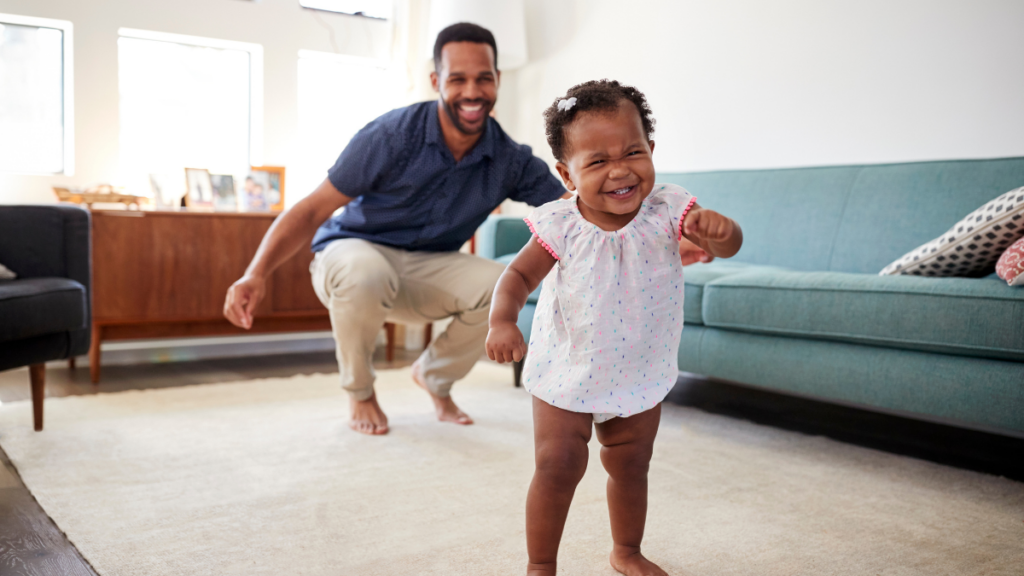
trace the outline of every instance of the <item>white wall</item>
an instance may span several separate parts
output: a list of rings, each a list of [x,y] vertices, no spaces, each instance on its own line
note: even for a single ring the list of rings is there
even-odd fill
[[[74,176],[32,176],[0,174],[0,203],[47,203],[56,201],[50,186],[84,185],[109,182],[117,176],[119,150],[117,40],[120,27],[158,31],[262,44],[264,48],[264,163],[268,165],[292,165],[297,124],[297,72],[298,50],[305,49],[378,58],[390,57],[391,23],[377,20],[301,9],[295,0],[0,0],[0,13],[70,20],[74,24],[76,167]]]
[[[658,121],[656,166],[663,171],[797,166],[1024,155],[1024,0],[526,0],[529,65],[503,74],[499,119],[511,135],[551,162],[539,113],[571,84],[607,76],[637,85],[648,95]],[[297,119],[297,52],[303,49],[385,58],[390,54],[390,23],[321,12],[300,9],[296,0],[0,0],[0,12],[71,20],[75,26],[76,174],[72,177],[0,175],[0,203],[53,202],[52,185],[80,185],[108,182],[116,177],[118,158],[117,28],[127,27],[259,43],[265,48],[265,164],[294,166]],[[423,13],[427,2],[411,3]],[[327,30],[334,30],[335,50]]]
[[[550,162],[540,112],[574,83],[607,77],[635,85],[647,94],[657,120],[655,164],[660,171],[758,168],[1024,155],[1024,1],[1012,0],[527,0],[530,65],[503,74],[501,122],[515,138],[534,147],[534,152]]]

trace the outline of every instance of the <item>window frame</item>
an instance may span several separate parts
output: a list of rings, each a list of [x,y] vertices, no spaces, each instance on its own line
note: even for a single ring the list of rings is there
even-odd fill
[[[249,161],[252,166],[263,166],[264,142],[264,85],[263,46],[259,44],[187,35],[128,28],[118,28],[118,38],[126,38],[167,42],[199,47],[245,51],[249,53],[250,60],[249,111]]]
[[[72,22],[64,20],[0,13],[0,24],[6,24],[55,29],[62,31],[62,125],[63,129],[62,170],[58,172],[2,171],[7,174],[54,175],[73,176],[75,171],[75,131],[74,102],[74,64],[73,55],[74,39]]]
[[[349,16],[367,18],[372,20],[387,21],[394,19],[396,8],[393,1],[391,4],[391,8],[387,16],[376,16],[368,15],[362,12],[349,12],[313,5],[307,5],[307,0],[297,0],[300,8],[307,10],[311,10]]]

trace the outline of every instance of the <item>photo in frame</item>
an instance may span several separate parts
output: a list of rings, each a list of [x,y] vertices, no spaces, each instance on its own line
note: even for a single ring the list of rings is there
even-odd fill
[[[285,181],[285,167],[255,166],[252,167],[241,188],[241,203],[243,211],[282,211],[284,207]]]
[[[213,188],[210,175],[208,169],[189,168],[185,168],[186,178],[186,185],[185,204],[189,209],[210,210],[214,209],[214,201]]]
[[[238,197],[233,175],[210,175],[213,194],[213,202],[215,210],[220,211],[237,211],[239,207]]]
[[[182,199],[185,193],[185,189],[182,185],[179,177],[168,174],[149,174],[149,180],[154,206],[158,209],[167,209],[176,210],[180,208],[182,204]]]

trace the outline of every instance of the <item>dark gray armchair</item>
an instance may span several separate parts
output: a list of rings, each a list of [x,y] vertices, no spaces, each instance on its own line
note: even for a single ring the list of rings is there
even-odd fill
[[[0,371],[25,366],[30,368],[35,431],[42,430],[45,389],[45,362],[72,358],[87,352],[90,344],[91,310],[91,250],[90,217],[88,211],[74,206],[54,205],[50,206],[0,206],[0,263],[18,275],[15,280],[0,280]]]

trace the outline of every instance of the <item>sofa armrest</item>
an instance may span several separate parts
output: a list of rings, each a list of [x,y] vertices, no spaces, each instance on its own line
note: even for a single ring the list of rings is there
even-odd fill
[[[478,231],[476,255],[493,260],[505,255],[517,253],[530,239],[532,235],[528,227],[520,216],[490,215]]]
[[[89,212],[81,207],[69,205],[33,205],[29,206],[0,206],[0,262],[23,279],[51,277],[69,278],[78,282],[86,288],[85,315],[85,329],[70,333],[70,351],[72,355],[84,353],[89,347],[89,327],[91,323],[91,283],[92,277],[91,254],[91,220]]]

